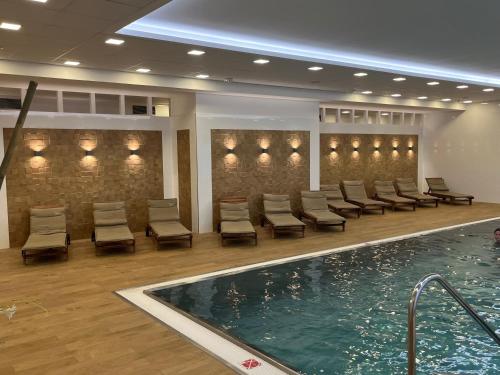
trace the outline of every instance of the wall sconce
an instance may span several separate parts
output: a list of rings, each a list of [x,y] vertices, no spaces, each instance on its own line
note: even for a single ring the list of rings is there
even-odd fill
[[[399,147],[397,146],[393,146],[393,151],[398,151]]]
[[[336,147],[330,147],[330,151],[332,152],[336,152]]]
[[[356,152],[360,151],[359,150],[359,147],[353,147],[353,151]]]
[[[85,156],[92,156],[94,155],[94,151],[92,150],[85,150]]]
[[[297,153],[298,152],[298,148],[297,147],[293,147],[292,150],[293,153]]]
[[[135,150],[130,150],[130,155],[139,155],[139,150],[137,149],[133,149]]]
[[[44,154],[42,150],[37,150],[33,151],[33,156],[35,157],[40,156],[40,157],[44,155],[42,154]]]
[[[261,148],[261,153],[266,154],[268,153],[268,148]]]
[[[228,148],[226,148],[226,154],[234,154],[234,149]]]
[[[411,151],[413,151],[414,147],[412,146],[408,146],[408,150]]]
[[[374,149],[375,153],[376,152],[380,151],[380,147],[379,146],[375,146]]]

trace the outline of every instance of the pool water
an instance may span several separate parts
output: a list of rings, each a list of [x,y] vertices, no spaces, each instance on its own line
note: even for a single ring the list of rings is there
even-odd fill
[[[276,359],[287,366],[303,374],[405,374],[407,370],[406,340],[407,330],[407,306],[411,291],[419,279],[428,273],[438,273],[444,276],[486,320],[491,327],[499,333],[500,323],[500,248],[493,244],[492,235],[493,229],[500,226],[500,221],[491,221],[425,235],[310,259],[292,262],[153,291],[154,295]],[[420,299],[417,317],[417,357],[419,374],[500,374],[500,348],[437,283],[430,284]]]

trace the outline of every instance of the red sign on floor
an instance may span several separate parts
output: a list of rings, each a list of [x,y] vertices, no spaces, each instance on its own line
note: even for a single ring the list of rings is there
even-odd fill
[[[241,363],[241,364],[244,368],[248,369],[252,369],[255,368],[262,365],[261,364],[261,363],[254,359],[248,359]]]

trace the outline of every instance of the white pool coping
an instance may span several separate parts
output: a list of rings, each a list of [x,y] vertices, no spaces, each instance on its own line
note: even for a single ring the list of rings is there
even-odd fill
[[[224,275],[234,274],[265,267],[277,265],[294,261],[307,259],[379,244],[396,241],[462,227],[496,220],[500,220],[500,216],[487,219],[402,235],[379,240],[366,242],[289,257],[237,267],[179,279],[116,291],[117,294],[178,332],[203,350],[214,356],[239,373],[243,374],[270,375],[286,374],[290,372],[273,365],[273,361],[262,354],[258,354],[254,351],[246,350],[244,344],[239,345],[225,338],[172,308],[148,296],[145,292],[183,284],[192,283]],[[244,362],[248,360],[256,360],[260,365],[249,369],[245,368]]]

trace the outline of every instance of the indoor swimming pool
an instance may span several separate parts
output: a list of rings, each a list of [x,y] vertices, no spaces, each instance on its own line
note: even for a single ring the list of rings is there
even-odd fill
[[[407,370],[406,340],[407,330],[407,306],[411,290],[419,279],[428,273],[439,273],[449,281],[498,333],[500,326],[500,247],[493,244],[492,233],[500,224],[497,219],[389,242],[383,242],[346,251],[202,279],[198,281],[166,287],[161,286],[148,290],[148,294],[261,352],[299,373],[308,374],[405,374]],[[493,341],[438,284],[431,284],[424,293],[419,303],[417,319],[417,357],[419,374],[480,374],[491,375],[500,373],[500,349]]]

